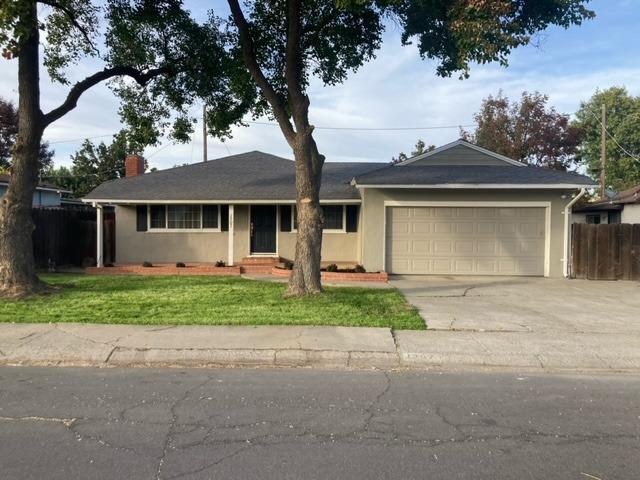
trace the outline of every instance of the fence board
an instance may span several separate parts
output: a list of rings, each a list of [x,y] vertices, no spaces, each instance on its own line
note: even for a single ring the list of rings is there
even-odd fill
[[[32,236],[35,261],[38,268],[47,268],[50,261],[56,265],[70,265],[81,266],[87,263],[95,262],[96,248],[96,215],[95,210],[89,210],[53,208],[36,208],[31,211],[35,228]],[[115,213],[107,211],[105,215],[105,262],[115,263]]]
[[[604,224],[598,225],[574,224],[572,228],[571,261],[571,273],[573,278],[579,278],[595,280],[613,280],[617,279],[632,280],[640,280],[640,224]]]

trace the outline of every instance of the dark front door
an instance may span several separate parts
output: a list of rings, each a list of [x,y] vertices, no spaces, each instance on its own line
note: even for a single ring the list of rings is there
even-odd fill
[[[277,207],[272,205],[259,205],[257,206],[251,206],[250,232],[251,238],[251,253],[276,253],[276,227]]]

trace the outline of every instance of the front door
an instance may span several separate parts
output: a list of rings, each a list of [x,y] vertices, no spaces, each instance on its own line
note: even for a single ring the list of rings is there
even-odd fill
[[[277,231],[276,227],[277,219],[277,206],[271,205],[260,205],[256,206],[251,206],[250,230],[251,242],[251,254],[276,254],[276,237]]]

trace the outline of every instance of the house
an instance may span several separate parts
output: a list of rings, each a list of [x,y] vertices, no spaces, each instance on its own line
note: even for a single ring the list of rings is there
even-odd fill
[[[582,175],[529,166],[461,140],[452,143],[394,165],[379,163],[325,163],[320,194],[325,220],[322,250],[322,261],[361,264],[368,270],[405,274],[516,275],[563,276],[569,238],[570,204],[575,193],[596,186],[592,180]],[[294,164],[291,160],[255,151],[206,162],[144,174],[144,158],[130,155],[126,161],[126,178],[106,182],[88,194],[83,201],[95,204],[100,214],[104,205],[116,205],[116,259],[118,263],[161,262],[212,262],[223,259],[228,265],[238,265],[254,256],[275,256],[294,259],[296,234]]]
[[[573,210],[573,223],[600,224],[618,224],[622,223],[631,224],[640,224],[640,185],[633,187],[618,193],[612,197],[584,204],[576,205]]]
[[[71,192],[56,185],[46,182],[39,182],[33,196],[33,207],[57,207],[61,205],[62,194],[72,193]],[[6,174],[0,174],[0,197],[4,196],[8,188],[10,179],[10,175]]]

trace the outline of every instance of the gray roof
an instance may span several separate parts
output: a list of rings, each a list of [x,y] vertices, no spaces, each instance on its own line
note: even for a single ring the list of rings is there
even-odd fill
[[[576,173],[566,172],[531,166],[523,167],[518,166],[474,165],[401,165],[391,166],[355,176],[358,185],[413,185],[430,186],[454,184],[459,185],[467,184],[472,185],[542,185],[551,187],[555,185],[562,186],[592,186],[597,184],[590,178]]]
[[[154,200],[178,201],[182,200],[195,201],[266,200],[291,201],[296,199],[294,162],[284,158],[257,151],[253,151],[205,162],[153,172],[133,177],[114,180],[102,184],[85,196],[85,200],[133,201]],[[336,163],[326,162],[324,166],[321,190],[321,200],[337,200],[360,199],[358,192],[350,183],[354,176],[385,166],[379,163]]]

